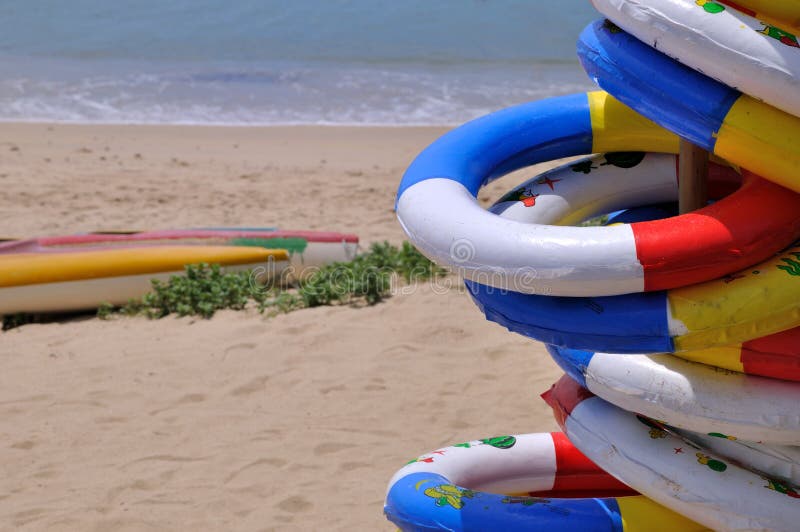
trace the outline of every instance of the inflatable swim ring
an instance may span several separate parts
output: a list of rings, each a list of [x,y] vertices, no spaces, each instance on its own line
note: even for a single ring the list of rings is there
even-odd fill
[[[634,532],[641,531],[702,530],[698,525],[641,496],[611,496],[635,493],[588,460],[560,433],[505,436],[463,443],[428,453],[411,462],[395,474],[389,484],[385,505],[386,516],[403,531],[444,530],[459,531],[482,530],[542,530],[551,527],[555,530]],[[570,494],[605,498],[556,498]],[[536,496],[519,495],[536,491]]]
[[[600,215],[628,208],[632,205],[651,205],[674,201],[678,194],[677,155],[639,152],[615,152],[583,158],[544,172],[512,189],[487,210],[504,218],[531,224],[562,225],[574,225]],[[709,167],[708,185],[710,198],[717,200],[734,193],[742,186],[742,176],[730,168],[711,163]],[[707,222],[720,216],[715,210],[721,206],[725,212],[718,226],[742,223],[732,221],[736,209],[748,208],[765,209],[750,203],[749,191],[756,180],[751,180],[750,186],[714,209],[703,212],[709,217],[699,222]],[[662,232],[641,224],[631,227],[638,243],[643,249],[648,236]],[[721,248],[721,241],[730,241],[730,236],[714,239],[708,234],[698,236],[698,241],[703,241],[715,248]],[[782,198],[786,190],[763,181],[757,188],[765,186]],[[683,246],[671,251],[662,249],[662,254],[679,254]],[[691,217],[678,218],[679,223],[688,224]],[[786,227],[770,221],[783,234]],[[756,242],[748,241],[742,247],[752,248]],[[731,255],[729,246],[727,254],[723,251],[720,255]],[[648,285],[650,291],[656,287]],[[733,228],[734,233],[742,230]],[[656,279],[649,279],[651,285]]]
[[[795,191],[800,191],[800,118],[758,101],[683,65],[645,44],[606,21],[597,21],[583,30],[578,43],[578,55],[585,70],[599,85],[621,101],[643,115],[716,155]]]
[[[510,330],[549,344],[572,348],[618,353],[667,353],[747,342],[800,325],[800,282],[800,248],[794,247],[754,267],[696,285],[664,291],[606,297],[551,297],[500,290],[485,284],[467,281],[466,285],[476,303],[488,319],[506,327]],[[568,208],[555,209],[556,200],[543,201],[543,209],[531,208],[520,214],[521,206],[503,207],[505,197],[496,207],[501,216],[512,215],[533,223],[555,223],[570,217]],[[753,367],[769,372],[770,353],[780,355],[781,349],[764,341],[755,340],[763,351],[751,344],[752,360],[761,360]],[[575,204],[578,212],[586,212],[582,205],[597,201],[602,206],[619,206],[607,192],[602,201],[588,196]],[[795,202],[799,197],[773,184],[781,201]],[[797,208],[787,206],[786,228],[796,223]],[[542,178],[535,178],[520,187],[525,189]],[[569,179],[563,169],[558,169],[557,175]],[[570,197],[566,196],[562,203],[570,205]],[[551,180],[555,174],[549,173],[544,177]],[[564,194],[571,189],[564,187]]]
[[[669,355],[621,355],[567,349],[554,346],[546,346],[552,357],[566,373],[595,395],[623,409],[661,420],[667,425],[698,432],[714,432],[728,434],[741,439],[783,444],[789,444],[800,441],[800,418],[797,414],[797,406],[800,402],[800,388],[795,383],[727,371],[688,361]]]
[[[483,184],[520,167],[561,157],[610,149],[676,151],[676,140],[600,92],[552,99],[507,109],[476,120],[446,134],[421,153],[408,169],[401,183],[397,203],[398,218],[413,244],[435,262],[453,267],[466,278],[507,290],[565,296],[610,295],[677,286],[724,275],[736,248],[742,242],[723,244],[728,229],[703,216],[690,220],[692,224],[712,223],[695,232],[718,242],[719,263],[706,243],[693,248],[684,228],[680,234],[668,223],[649,234],[634,234],[632,226],[592,227],[551,227],[505,220],[482,209],[474,197]],[[664,260],[663,251],[670,251],[670,260]],[[786,228],[798,229],[794,219]],[[741,265],[750,259],[741,257]]]
[[[731,371],[783,380],[800,381],[800,353],[797,348],[800,343],[800,327],[735,345],[681,352],[676,355],[684,359]],[[677,214],[677,203],[668,203],[623,210],[608,217],[608,223],[627,223],[666,218]],[[724,194],[734,183],[724,180],[719,181],[720,174],[712,172],[711,179],[709,183],[710,197],[717,197]],[[727,372],[716,372],[711,378],[724,379]],[[736,280],[731,277],[730,282]]]
[[[670,434],[659,423],[618,408],[592,394],[565,375],[543,398],[553,407],[556,417],[570,441],[590,459],[641,493],[688,518],[716,530],[795,530],[800,518],[800,505],[796,499],[799,495],[791,485],[763,476],[721,459],[709,451]]]
[[[692,68],[733,88],[796,116],[800,116],[800,44],[794,35],[730,7],[714,2],[700,2],[685,0],[591,0],[594,7],[620,27],[646,44]]]

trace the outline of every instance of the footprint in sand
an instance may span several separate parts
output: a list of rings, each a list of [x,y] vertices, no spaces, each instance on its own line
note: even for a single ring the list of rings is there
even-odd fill
[[[228,394],[235,397],[247,396],[265,389],[265,385],[270,377],[265,375],[265,376],[256,377],[245,384],[235,388]]]
[[[450,429],[457,430],[463,430],[471,427],[473,425],[463,420],[458,419],[451,421],[448,425]]]
[[[223,481],[223,484],[227,484],[236,478],[241,474],[261,466],[268,466],[271,468],[280,468],[284,466],[288,463],[285,459],[279,458],[267,458],[263,459],[260,459],[253,462],[249,463],[233,472]]]
[[[370,379],[370,384],[365,385],[362,390],[369,391],[382,391],[387,389],[384,378],[379,377],[374,377]]]
[[[509,350],[505,347],[496,347],[490,348],[484,350],[483,352],[490,360],[495,361],[499,360],[509,355]]]
[[[188,394],[183,396],[178,400],[176,404],[185,404],[202,402],[206,400],[206,395],[198,393],[193,394]]]
[[[326,442],[316,446],[313,451],[315,456],[318,456],[330,454],[355,447],[354,444],[331,442]]]
[[[372,466],[372,464],[365,462],[345,462],[340,465],[339,470],[342,471],[351,471],[359,469],[368,468]]]
[[[60,471],[53,469],[44,469],[37,472],[32,475],[33,478],[42,479],[50,479],[59,476]]]
[[[0,406],[23,403],[34,402],[48,401],[52,400],[52,395],[40,394],[21,398],[17,399],[13,399],[4,401],[0,401]]]
[[[332,392],[340,391],[344,391],[348,388],[344,385],[340,384],[341,385],[336,385],[322,388],[319,390],[321,394],[326,395]]]
[[[177,406],[194,403],[197,403],[205,401],[207,397],[205,394],[196,393],[194,394],[186,394],[176,401],[171,405],[160,409],[154,410],[149,412],[148,415],[153,416],[172,409]]]
[[[129,419],[121,416],[105,416],[103,417],[98,417],[94,418],[94,422],[98,424],[123,423]]]
[[[286,512],[295,513],[306,511],[313,507],[313,504],[301,496],[294,495],[287,498],[278,503],[276,507]]]
[[[422,349],[413,344],[407,343],[403,343],[388,347],[382,350],[381,353],[382,356],[397,356],[406,354],[419,352]]]
[[[257,348],[258,344],[250,342],[243,342],[245,343],[240,343],[232,345],[228,347],[223,351],[225,355],[229,354],[231,351],[240,350],[251,350]]]
[[[13,515],[15,527],[22,527],[40,519],[45,516],[48,512],[45,508],[34,508],[32,509],[26,510],[18,512]]]

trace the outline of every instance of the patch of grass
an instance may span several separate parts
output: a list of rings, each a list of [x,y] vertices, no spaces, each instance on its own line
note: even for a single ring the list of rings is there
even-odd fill
[[[272,316],[301,309],[327,305],[354,304],[374,305],[390,295],[394,275],[408,282],[417,282],[447,274],[447,270],[436,266],[406,241],[399,249],[387,242],[374,244],[351,262],[326,265],[293,286],[262,286],[255,282],[250,272],[223,273],[219,266],[206,264],[187,266],[185,276],[173,276],[166,282],[153,281],[153,291],[139,300],[130,301],[118,311],[125,315],[141,315],[154,319],[169,315],[211,317],[217,310],[226,309],[241,310],[252,304],[261,312]],[[107,318],[114,314],[108,306],[98,308],[98,317]]]
[[[107,302],[102,304],[98,307],[96,315],[99,319],[104,320],[110,319],[114,314],[115,310],[116,310],[114,306]]]
[[[373,244],[367,252],[348,263],[335,263],[322,268],[300,284],[298,292],[304,306],[308,307],[364,301],[368,305],[376,304],[385,298],[390,292],[394,275],[398,276],[408,283],[422,281],[447,274],[447,270],[434,264],[406,241],[399,249],[387,242]]]
[[[279,288],[271,290],[257,302],[257,308],[262,314],[266,313],[270,316],[274,316],[279,314],[288,313],[303,308],[303,301],[296,293]]]
[[[401,247],[396,254],[396,261],[395,268],[398,274],[407,282],[411,282],[424,281],[433,278],[443,276],[449,274],[448,270],[435,264],[421,253],[408,241],[404,241]]]
[[[159,318],[172,314],[180,316],[199,316],[205,318],[211,318],[217,310],[226,309],[240,310],[245,308],[251,300],[259,296],[251,287],[251,277],[249,272],[223,272],[218,264],[187,265],[183,276],[171,276],[167,282],[152,280],[152,291],[138,300],[131,301],[121,309],[124,314],[131,315],[142,314],[151,318]]]

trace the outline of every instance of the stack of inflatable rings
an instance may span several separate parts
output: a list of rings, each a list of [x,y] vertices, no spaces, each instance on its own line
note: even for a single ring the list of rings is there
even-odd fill
[[[590,24],[579,37],[578,54],[584,68],[604,91],[556,98],[506,109],[471,122],[446,134],[419,155],[401,181],[395,208],[408,237],[427,257],[464,275],[470,294],[489,320],[547,344],[548,351],[567,374],[544,395],[565,433],[494,437],[439,449],[410,462],[389,482],[385,515],[403,530],[531,530],[552,527],[561,530],[796,530],[800,515],[800,299],[800,137],[800,3],[787,0],[591,0],[606,19]],[[686,138],[718,157],[709,174],[711,205],[676,217],[678,137]],[[531,164],[596,153],[536,176],[509,192],[486,212],[476,201],[478,190],[492,180]],[[577,223],[611,212],[605,226],[573,227]]]

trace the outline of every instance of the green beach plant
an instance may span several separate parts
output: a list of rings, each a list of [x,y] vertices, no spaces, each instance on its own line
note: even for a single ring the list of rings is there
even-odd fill
[[[170,315],[212,317],[217,310],[227,309],[240,310],[252,305],[260,312],[272,316],[301,309],[329,305],[374,305],[389,296],[394,280],[398,278],[407,283],[423,281],[448,274],[446,270],[435,265],[406,241],[399,248],[386,242],[372,244],[368,250],[349,262],[326,265],[304,278],[289,285],[275,283],[264,286],[255,282],[253,272],[225,272],[217,265],[200,264],[187,266],[185,276],[173,276],[166,282],[154,280],[152,291],[140,299],[130,301],[116,311],[107,305],[98,309],[98,318],[107,319],[117,314],[132,316],[144,316],[155,319]]]
[[[246,307],[249,301],[255,297],[250,288],[250,276],[248,272],[223,272],[219,265],[198,264],[186,266],[185,276],[173,276],[166,282],[152,280],[152,291],[141,298],[130,302],[122,308],[124,313],[130,315],[143,314],[152,318],[158,318],[171,314],[182,316],[196,315],[209,319],[217,310],[226,309],[240,310]]]

